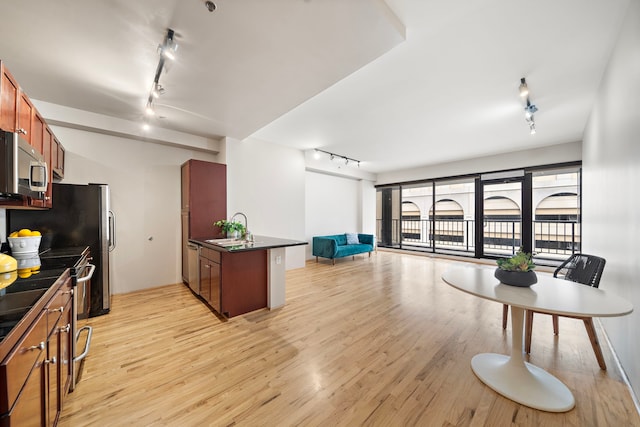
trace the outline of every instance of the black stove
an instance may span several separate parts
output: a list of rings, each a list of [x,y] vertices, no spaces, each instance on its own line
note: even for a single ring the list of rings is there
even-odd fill
[[[33,255],[26,258],[16,258],[18,262],[18,276],[14,282],[0,290],[0,343],[22,318],[64,272],[68,268],[72,269],[71,274],[75,274],[75,269],[86,254],[87,247],[74,247],[72,248],[50,249],[38,255]],[[39,270],[27,271],[26,267],[33,267],[40,265]]]

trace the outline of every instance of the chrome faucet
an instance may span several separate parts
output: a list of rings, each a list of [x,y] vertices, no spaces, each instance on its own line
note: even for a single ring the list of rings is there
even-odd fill
[[[248,224],[247,216],[243,213],[241,212],[237,212],[231,217],[230,221],[233,222],[235,217],[239,215],[240,215],[245,218],[244,219],[245,235],[249,235]]]

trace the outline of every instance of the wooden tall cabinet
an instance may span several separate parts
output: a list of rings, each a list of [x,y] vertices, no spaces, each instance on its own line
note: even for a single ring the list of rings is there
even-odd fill
[[[215,221],[227,218],[226,195],[226,165],[218,163],[196,160],[192,159],[184,163],[181,168],[181,210],[182,246],[182,279],[188,284],[189,278],[188,252],[187,245],[189,238],[204,238],[215,237],[217,231],[213,225]]]

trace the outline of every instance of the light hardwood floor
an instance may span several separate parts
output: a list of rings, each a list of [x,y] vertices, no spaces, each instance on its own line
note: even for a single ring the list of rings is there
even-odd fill
[[[68,395],[59,426],[230,426],[356,426],[360,425],[383,426],[509,426],[639,426],[640,418],[608,348],[602,339],[608,371],[600,371],[581,320],[560,319],[560,337],[553,336],[550,316],[536,315],[530,361],[557,376],[573,391],[577,404],[573,410],[560,414],[541,412],[515,403],[495,393],[476,378],[469,365],[473,355],[484,352],[509,353],[510,329],[501,330],[502,305],[471,296],[447,286],[441,279],[442,272],[455,261],[379,251],[370,258],[363,256],[338,260],[335,266],[326,261],[309,261],[305,268],[287,272],[286,306],[275,311],[261,310],[225,321],[217,317],[181,283],[114,297],[111,314],[91,319],[94,330],[92,347],[76,391]]]

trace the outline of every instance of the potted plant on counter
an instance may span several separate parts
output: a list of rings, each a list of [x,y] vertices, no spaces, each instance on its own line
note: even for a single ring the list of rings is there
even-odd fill
[[[227,238],[232,238],[236,239],[242,237],[245,232],[245,226],[241,222],[233,221],[229,221],[224,219],[215,222],[214,225],[221,228],[224,233],[225,233]]]
[[[498,267],[495,272],[495,277],[505,284],[514,286],[525,287],[531,286],[537,282],[537,277],[534,271],[535,265],[532,260],[532,256],[530,253],[526,253],[521,249],[513,256],[509,258],[504,258],[496,260]]]

